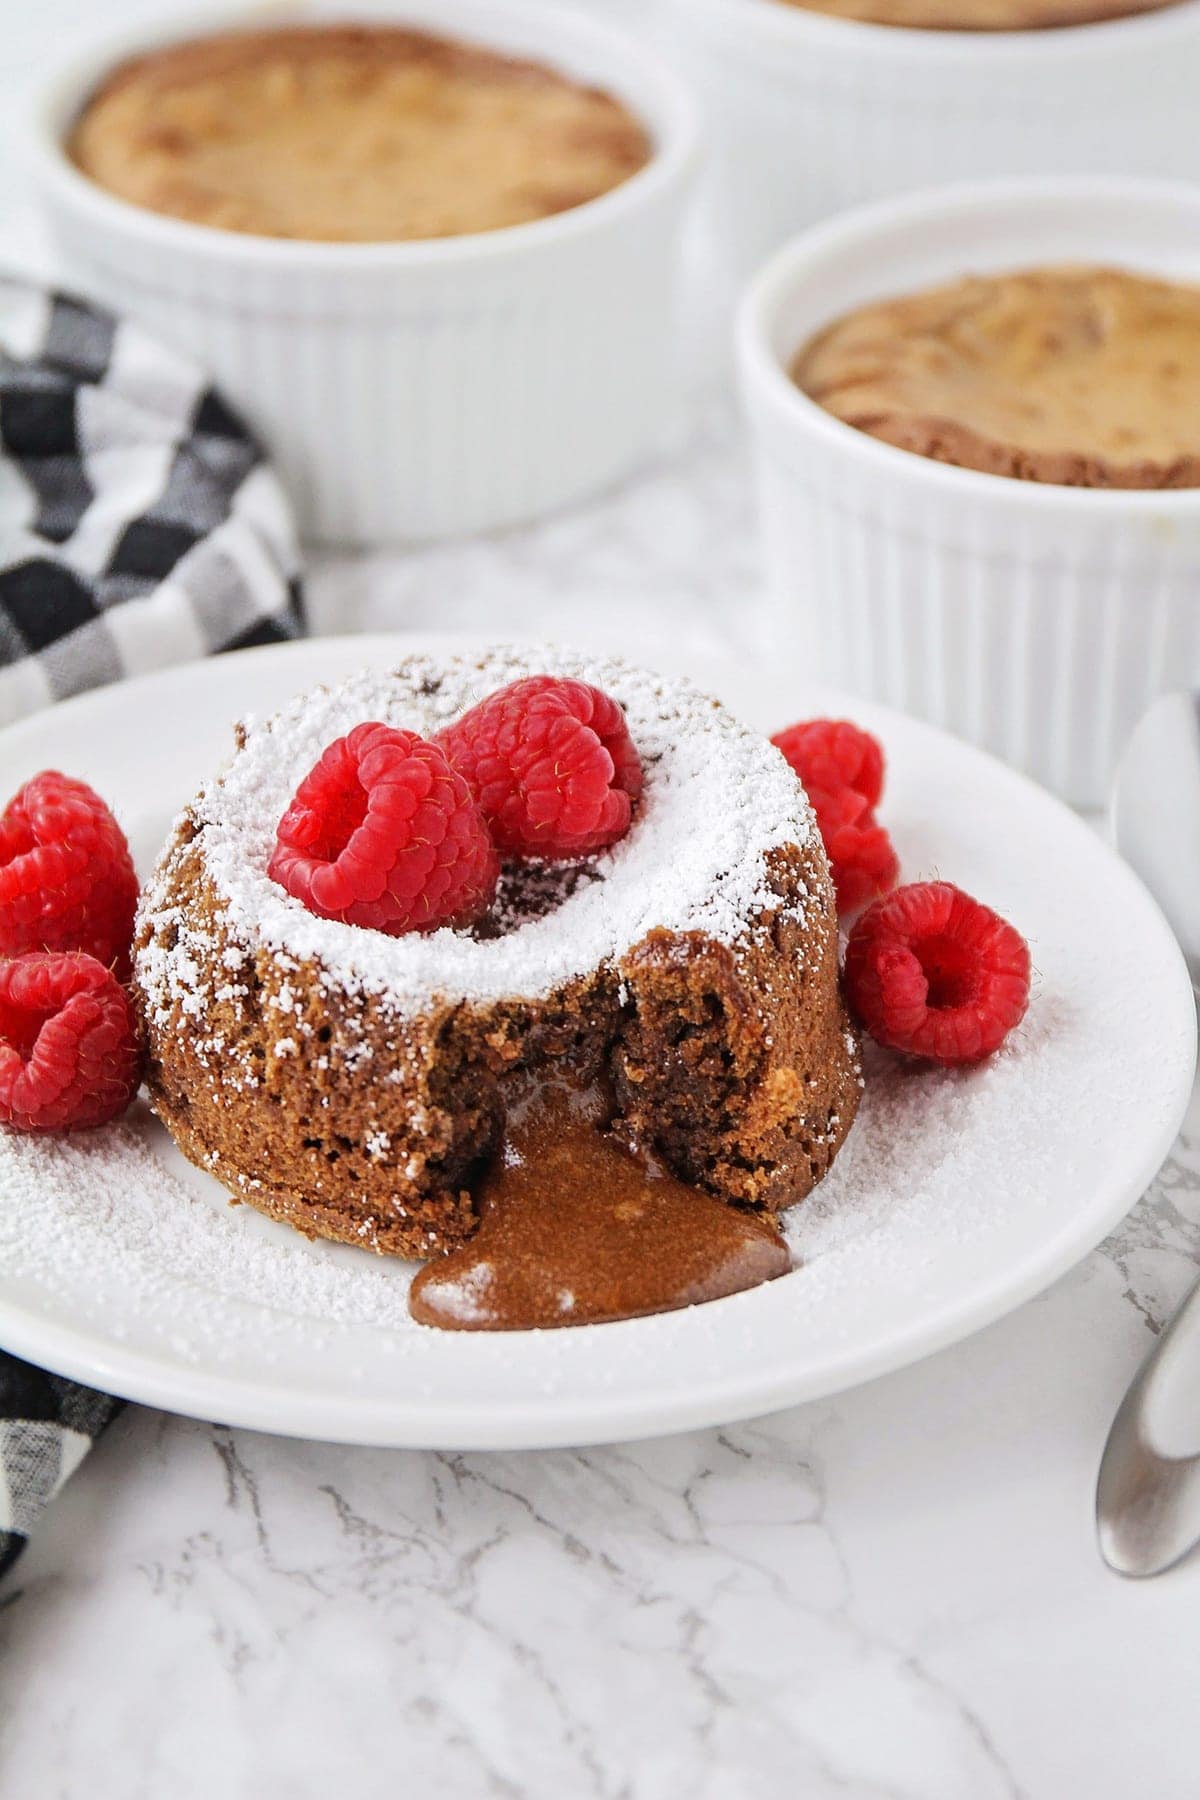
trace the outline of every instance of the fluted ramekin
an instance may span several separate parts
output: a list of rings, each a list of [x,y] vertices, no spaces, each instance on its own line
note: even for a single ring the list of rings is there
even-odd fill
[[[760,271],[743,298],[736,327],[740,383],[754,441],[776,650],[804,671],[926,718],[997,753],[1081,806],[1103,802],[1122,739],[1156,693],[1200,681],[1200,491],[1097,490],[1040,484],[953,467],[888,445],[835,419],[793,385],[786,365],[811,334],[863,303],[936,284],[970,272],[1098,260],[1170,278],[1200,280],[1200,190],[1182,184],[1066,179],[956,186],[866,208],[799,236]]]
[[[1159,12],[1051,30],[991,33],[913,30],[826,16],[775,0],[673,0],[680,40],[705,101],[712,149],[707,183],[722,263],[742,278],[794,232],[846,208],[947,180],[1085,173],[1193,178],[1200,174],[1200,131],[1196,127],[1196,96],[1200,86],[1200,0],[1184,0]]]
[[[204,363],[264,440],[293,494],[304,534],[328,541],[368,543],[468,533],[530,519],[601,489],[654,451],[668,421],[676,368],[675,288],[678,244],[697,147],[696,112],[685,85],[644,48],[574,12],[511,0],[316,0],[262,12],[210,10],[100,43],[49,79],[30,121],[34,160],[65,282],[143,321]],[[598,199],[549,218],[490,232],[422,242],[337,244],[281,240],[223,231],[159,215],[116,198],[74,168],[63,148],[65,132],[106,70],[138,50],[238,24],[278,24],[340,18],[409,22],[540,60],[616,94],[650,130],[655,152],[643,170]]]

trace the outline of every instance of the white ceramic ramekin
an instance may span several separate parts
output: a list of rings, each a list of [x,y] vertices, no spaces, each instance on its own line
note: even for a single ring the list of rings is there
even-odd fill
[[[922,716],[990,749],[1082,806],[1102,803],[1122,740],[1152,696],[1200,681],[1200,490],[1120,491],[1051,486],[959,469],[889,446],[834,419],[793,385],[786,364],[812,333],[864,302],[922,288],[966,273],[1071,261],[1102,261],[1167,276],[1200,281],[1200,189],[1174,184],[1072,179],[960,186],[879,204],[809,231],[781,251],[753,281],[741,304],[736,331],[740,382],[755,445],[776,650],[810,673]]]
[[[132,315],[206,364],[242,414],[258,429],[292,491],[305,536],[362,544],[467,533],[525,520],[601,489],[654,450],[669,418],[676,368],[675,290],[678,240],[697,149],[695,110],[685,86],[645,50],[574,12],[507,0],[302,0],[266,14],[272,24],[338,17],[399,19],[538,59],[617,94],[648,127],[657,147],[648,166],[605,196],[556,216],[497,231],[428,242],[335,245],[243,236],[164,217],[114,198],[75,169],[62,150],[64,131],[106,69],[139,49],[235,24],[263,23],[262,14],[208,10],[96,46],[52,79],[37,101],[32,126],[34,160],[66,281]]]
[[[851,206],[948,180],[1085,172],[1189,178],[1200,175],[1200,131],[1195,123],[1200,76],[1200,0],[1187,0],[1156,13],[1054,30],[986,34],[903,29],[824,16],[775,0],[673,0],[680,38],[707,107],[711,146],[708,183],[721,264],[742,278],[795,231]]]

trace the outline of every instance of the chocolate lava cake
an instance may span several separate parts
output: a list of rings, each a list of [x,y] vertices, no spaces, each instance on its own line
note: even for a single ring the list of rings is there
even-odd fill
[[[304,1233],[421,1259],[463,1243],[476,1226],[476,1192],[501,1139],[509,1103],[535,1079],[567,1069],[604,1085],[613,1126],[681,1180],[737,1205],[773,1213],[803,1198],[829,1167],[853,1121],[860,1092],[858,1049],[839,993],[836,910],[825,856],[805,792],[777,749],[694,688],[619,663],[547,649],[502,650],[441,661],[420,656],[299,697],[272,718],[242,724],[233,760],[184,811],[141,901],[134,978],[149,1050],[148,1087],[154,1107],[184,1153],[241,1199]],[[531,672],[569,676],[599,686],[621,703],[646,772],[643,794],[627,836],[583,864],[507,866],[493,911],[480,927],[395,937],[315,916],[267,876],[276,827],[299,782],[330,742],[368,718],[433,736],[486,695]]]

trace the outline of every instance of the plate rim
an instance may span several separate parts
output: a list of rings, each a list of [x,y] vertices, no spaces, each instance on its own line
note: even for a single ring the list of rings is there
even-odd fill
[[[689,1394],[633,1405],[627,1394],[594,1393],[574,1399],[488,1401],[409,1399],[401,1395],[316,1395],[275,1383],[228,1374],[217,1368],[189,1369],[73,1326],[47,1322],[41,1312],[0,1296],[0,1342],[13,1353],[102,1390],[183,1415],[288,1436],[368,1446],[461,1450],[558,1448],[660,1436],[755,1417],[853,1388],[921,1361],[991,1325],[1051,1286],[1086,1256],[1130,1212],[1160,1169],[1177,1137],[1192,1093],[1196,1063],[1196,1011],[1183,957],[1157,904],[1131,868],[1071,808],[1019,771],[947,732],[861,696],[840,693],[818,682],[797,681],[826,700],[868,713],[878,721],[900,720],[906,732],[952,746],[955,754],[988,766],[1025,798],[1056,811],[1069,832],[1107,856],[1113,874],[1144,907],[1179,975],[1174,989],[1179,1015],[1171,1024],[1185,1027],[1160,1127],[1103,1210],[1069,1214],[1060,1227],[986,1287],[950,1300],[881,1339],[834,1353],[816,1368],[767,1367],[750,1382],[743,1372]],[[296,660],[352,650],[363,662],[425,650],[438,654],[504,641],[525,646],[541,641],[524,634],[398,632],[320,637],[248,649],[144,674],[78,695],[0,729],[0,751],[12,748],[58,719],[106,711],[119,690],[123,703],[149,683],[158,689],[216,682],[229,662]],[[633,1322],[577,1328],[600,1333],[622,1330]],[[762,664],[749,655],[737,659],[748,671]],[[707,660],[699,680],[720,675]]]

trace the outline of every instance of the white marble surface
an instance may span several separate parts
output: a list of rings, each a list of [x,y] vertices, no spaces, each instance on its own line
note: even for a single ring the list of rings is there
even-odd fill
[[[347,1800],[395,1796],[797,1797],[801,1800],[1193,1800],[1200,1791],[1200,1561],[1149,1587],[1124,1585],[1101,1569],[1092,1543],[1092,1483],[1105,1428],[1130,1375],[1200,1259],[1200,1109],[1154,1189],[1111,1240],[1054,1290],[966,1344],[840,1399],[722,1431],[576,1453],[462,1456],[364,1451],[279,1440],[129,1409],[85,1465],[0,1597],[0,1796],[108,1800],[283,1800],[326,1792]],[[758,573],[740,444],[729,406],[718,394],[693,403],[674,460],[579,514],[489,542],[317,566],[311,594],[322,627],[428,626],[550,631],[580,639],[617,638],[649,659],[685,639],[693,651],[745,656],[756,642]],[[90,15],[85,0],[49,0],[4,27],[0,95],[13,91],[51,36]],[[36,257],[37,241],[8,161],[4,221],[14,255]]]

